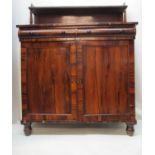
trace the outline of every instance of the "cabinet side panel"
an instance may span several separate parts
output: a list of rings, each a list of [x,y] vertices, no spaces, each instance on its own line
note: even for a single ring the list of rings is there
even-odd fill
[[[28,100],[27,85],[27,49],[22,47],[21,50],[21,82],[22,98],[22,118],[23,120],[26,115],[28,111]]]
[[[129,67],[128,82],[128,87],[129,101],[129,105],[130,119],[127,121],[131,122],[136,123],[135,114],[135,81],[134,66],[134,40],[131,40],[129,43]]]

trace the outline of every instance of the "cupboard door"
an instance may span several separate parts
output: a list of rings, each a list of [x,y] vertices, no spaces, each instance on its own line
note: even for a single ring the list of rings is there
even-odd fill
[[[81,41],[79,44],[77,54],[79,64],[78,67],[78,78],[79,82],[78,87],[79,109],[82,122],[83,121],[102,121],[107,116],[116,116],[121,115],[128,113],[128,52],[128,46],[127,42],[114,42],[88,41]]]
[[[38,121],[43,120],[47,121],[58,120],[72,120],[76,119],[76,73],[75,68],[73,67],[76,60],[75,57],[76,53],[76,49],[75,45],[66,42],[48,43],[43,42],[41,43],[33,43],[29,44],[29,47],[25,49],[26,53],[26,75],[21,77],[26,79],[26,90],[22,89],[23,91],[23,99],[24,97],[24,91],[26,91],[27,96],[26,110],[26,114],[23,116],[27,118]],[[23,107],[25,106],[23,102]]]

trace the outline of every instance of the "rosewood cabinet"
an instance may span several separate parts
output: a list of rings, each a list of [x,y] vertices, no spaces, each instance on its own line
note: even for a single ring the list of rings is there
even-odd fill
[[[126,22],[126,10],[127,6],[114,6],[92,7],[38,7],[30,6],[30,25],[16,25],[19,29],[18,35],[21,42],[21,74],[22,96],[22,123],[25,125],[24,130],[26,135],[31,135],[31,123],[36,122],[46,122],[87,123],[91,122],[95,123],[110,122],[123,122],[127,124],[127,134],[132,135],[134,131],[133,125],[136,123],[135,114],[134,81],[134,40],[136,31],[135,27],[138,22]]]

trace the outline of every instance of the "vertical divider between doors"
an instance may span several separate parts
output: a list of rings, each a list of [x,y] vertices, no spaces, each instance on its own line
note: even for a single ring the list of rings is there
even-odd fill
[[[83,90],[84,92],[83,88],[84,90],[83,83],[83,58],[82,43],[81,45],[80,40],[78,40],[76,41],[77,47],[77,94],[78,110],[78,116],[80,121],[84,120],[82,119],[84,102],[83,97]]]
[[[77,100],[76,95],[77,89],[76,76],[77,78],[76,63],[76,45],[73,41],[73,43],[71,43],[70,50],[70,76],[71,80],[70,78],[71,86],[71,95],[72,111],[73,119],[77,120]]]

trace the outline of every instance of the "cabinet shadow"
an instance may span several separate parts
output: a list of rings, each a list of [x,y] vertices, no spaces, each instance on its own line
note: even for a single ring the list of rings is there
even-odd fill
[[[126,130],[125,132],[126,127],[125,123],[104,123],[100,124],[96,123],[90,124],[63,124],[49,123],[45,124],[39,123],[33,123],[32,126],[32,135],[91,135],[89,134],[94,135],[100,134],[107,135],[126,135]]]

